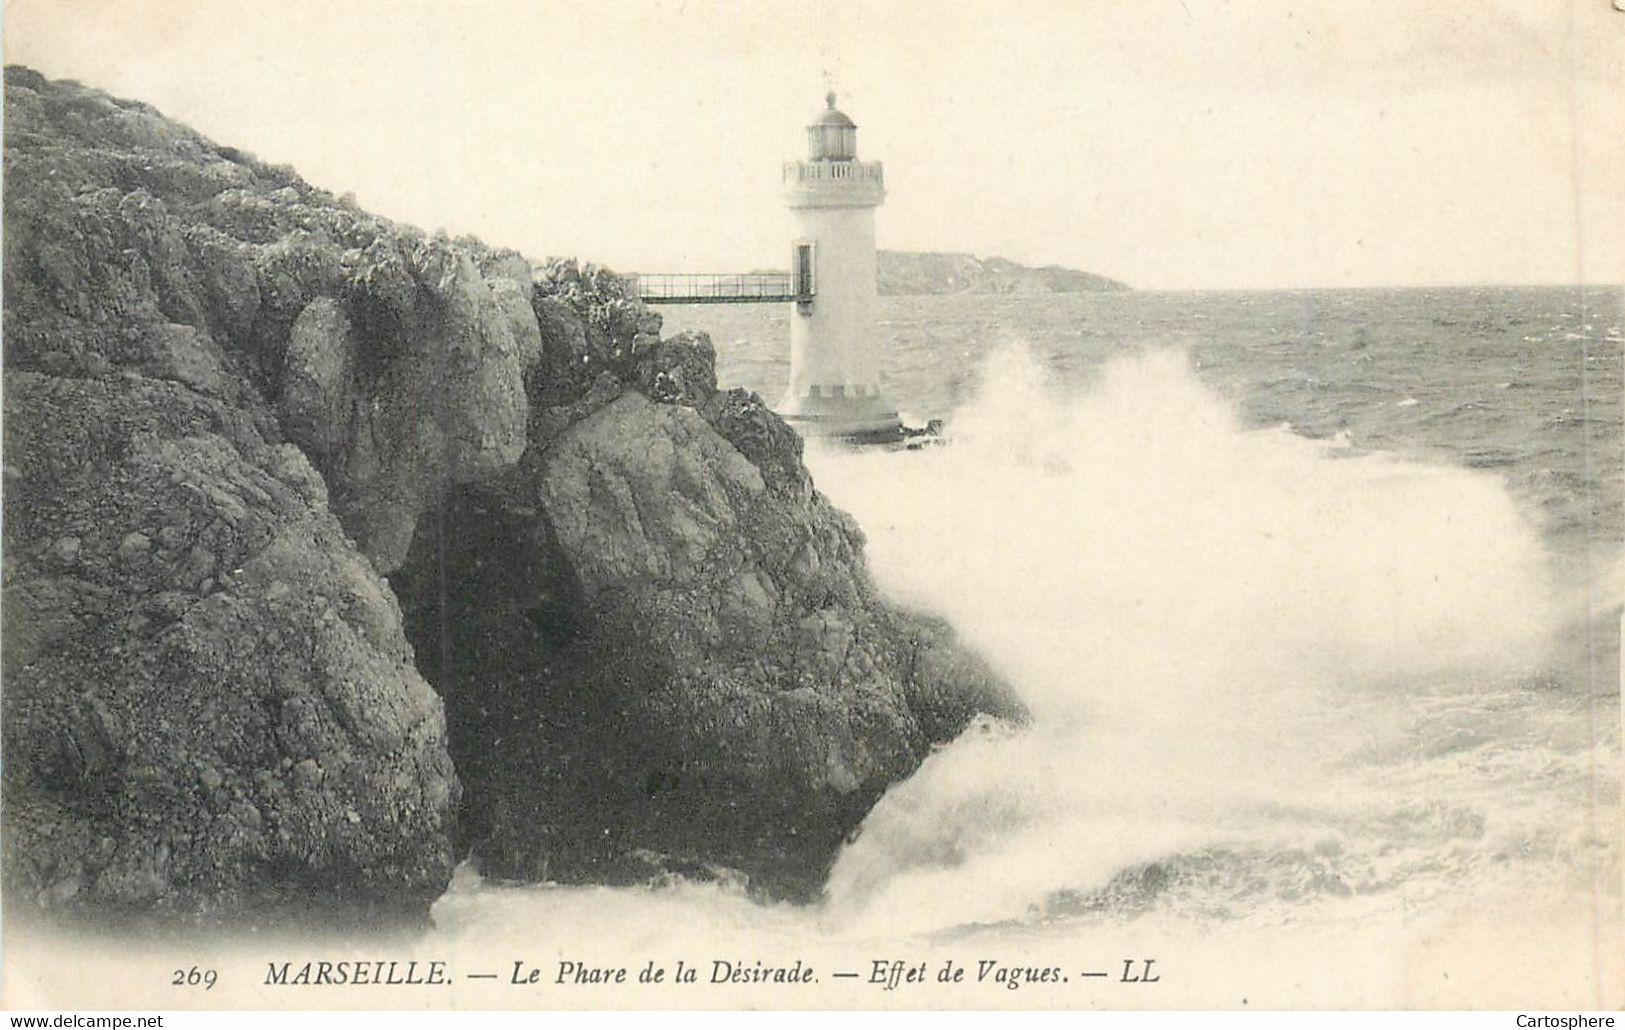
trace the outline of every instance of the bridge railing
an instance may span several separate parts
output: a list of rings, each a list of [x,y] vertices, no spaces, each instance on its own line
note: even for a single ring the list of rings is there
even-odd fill
[[[772,273],[726,274],[682,273],[640,274],[627,277],[644,303],[753,303],[786,302],[799,299],[790,273]]]

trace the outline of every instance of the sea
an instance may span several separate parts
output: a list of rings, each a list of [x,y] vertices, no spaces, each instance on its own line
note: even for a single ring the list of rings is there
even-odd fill
[[[588,928],[606,953],[675,953],[689,934],[774,961],[819,951],[861,1004],[1015,1003],[1120,1006],[1600,1005],[1622,999],[1619,628],[1625,587],[1625,292],[1612,288],[1469,288],[886,297],[878,309],[885,389],[911,423],[943,418],[945,444],[908,452],[808,447],[816,487],[859,520],[876,581],[897,603],[943,616],[1014,685],[1034,714],[1025,728],[979,721],[883,797],[839,857],[816,906],[765,905],[726,885],[668,881],[637,888],[494,887],[467,874],[435,909],[441,932],[455,936],[494,926]],[[719,380],[777,402],[787,381],[788,310],[751,305],[663,307],[667,329],[706,330],[717,347]],[[955,956],[1061,971],[1065,985],[1029,979],[988,996],[869,984],[875,961],[931,955],[930,976]]]
[[[887,297],[878,306],[885,388],[911,424],[944,419],[943,443],[908,452],[808,446],[816,487],[859,521],[875,581],[897,604],[942,616],[1012,684],[1033,713],[1024,727],[980,719],[885,794],[839,855],[817,904],[762,902],[737,880],[668,878],[631,888],[499,884],[464,866],[410,950],[502,977],[457,985],[451,1003],[562,1007],[1593,1008],[1625,1004],[1619,643],[1625,583],[1625,294],[1618,288],[1494,288]],[[704,329],[716,344],[719,380],[777,402],[787,379],[788,310],[752,305],[665,307],[666,330]],[[626,969],[624,987],[581,982],[582,970]],[[541,970],[535,987],[507,986],[518,967]]]

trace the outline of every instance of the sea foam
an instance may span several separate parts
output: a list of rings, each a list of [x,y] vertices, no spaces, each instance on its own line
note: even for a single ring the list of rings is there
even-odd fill
[[[1278,429],[1247,429],[1177,351],[1114,359],[1085,388],[1055,392],[1038,363],[1017,347],[986,365],[974,399],[954,414],[948,446],[917,452],[808,451],[818,487],[861,521],[877,583],[901,603],[942,613],[1024,697],[1033,717],[1020,727],[980,718],[884,796],[837,859],[820,905],[766,904],[737,883],[672,880],[618,888],[490,885],[468,870],[434,908],[435,936],[454,951],[493,941],[591,941],[583,955],[751,955],[853,970],[875,954],[954,955],[969,940],[991,955],[1084,961],[1103,945],[1114,955],[1158,955],[1186,972],[1164,984],[1154,1003],[1214,1005],[1214,985],[1270,971],[1274,1004],[1389,1004],[1408,998],[1482,1004],[1530,996],[1587,999],[1606,972],[1575,966],[1556,979],[1539,962],[1465,979],[1459,958],[1467,947],[1556,956],[1556,940],[1580,957],[1618,942],[1618,876],[1618,783],[1597,767],[1619,755],[1580,693],[1542,686],[1567,599],[1554,589],[1541,543],[1495,473],[1420,464]],[[830,980],[819,998],[874,1003],[861,980]],[[1022,996],[1033,1003],[1080,1004],[1076,984]]]
[[[1024,349],[999,353],[984,370],[977,397],[951,421],[950,446],[914,454],[813,453],[816,484],[864,525],[877,581],[901,601],[941,613],[1010,680],[1032,709],[1032,725],[1019,730],[980,725],[886,795],[832,871],[825,919],[893,930],[1024,918],[1062,894],[1099,890],[1124,869],[1201,849],[1343,848],[1342,837],[1394,805],[1344,768],[1382,740],[1404,749],[1421,683],[1478,685],[1531,675],[1546,662],[1559,608],[1538,536],[1494,475],[1408,462],[1278,430],[1247,430],[1176,351],[1140,353],[1110,362],[1090,388],[1058,394]]]

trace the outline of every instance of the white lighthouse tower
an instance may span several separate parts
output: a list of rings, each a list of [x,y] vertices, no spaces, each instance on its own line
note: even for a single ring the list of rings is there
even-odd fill
[[[829,93],[825,110],[808,127],[808,158],[783,164],[784,195],[795,219],[797,236],[792,245],[792,279],[796,298],[791,316],[791,365],[789,387],[777,413],[804,435],[881,441],[898,437],[901,428],[895,406],[881,394],[878,353],[874,330],[877,283],[875,211],[885,197],[882,163],[857,161],[855,123],[835,107],[835,94]]]

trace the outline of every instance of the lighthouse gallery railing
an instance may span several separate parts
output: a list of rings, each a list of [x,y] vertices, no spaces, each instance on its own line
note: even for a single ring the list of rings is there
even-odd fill
[[[785,162],[782,167],[783,183],[794,183],[816,181],[831,181],[858,180],[871,182],[884,186],[883,162],[837,161],[822,161],[795,161]]]

